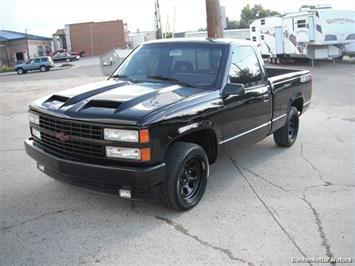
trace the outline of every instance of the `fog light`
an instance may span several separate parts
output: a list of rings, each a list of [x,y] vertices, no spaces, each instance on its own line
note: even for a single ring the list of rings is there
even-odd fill
[[[131,191],[126,189],[119,189],[119,196],[123,198],[131,198]]]
[[[32,135],[38,139],[41,139],[41,132],[38,130],[34,128],[30,129],[32,130]]]
[[[109,157],[114,158],[131,159],[140,160],[141,156],[140,155],[140,150],[137,148],[116,147],[114,146],[106,146],[106,156]]]

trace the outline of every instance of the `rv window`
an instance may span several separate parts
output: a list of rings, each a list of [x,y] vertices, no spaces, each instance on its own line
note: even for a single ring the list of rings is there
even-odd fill
[[[265,25],[265,19],[262,19],[261,21],[261,25]]]
[[[261,35],[261,39],[264,40],[264,35]]]
[[[333,41],[337,40],[337,39],[336,35],[331,34],[327,34],[325,37],[325,41]]]
[[[256,42],[256,37],[252,37],[252,41]]]
[[[259,62],[253,48],[249,46],[242,46],[236,48],[233,52],[231,65],[230,67],[229,76],[230,82],[235,83],[240,83],[245,85],[245,87],[249,87],[254,86],[262,82],[261,70],[260,67]]]
[[[255,32],[256,30],[256,28],[254,27],[252,27],[252,32]]]
[[[305,28],[306,26],[306,20],[297,20],[297,28]]]
[[[346,39],[347,40],[355,40],[355,34],[351,34],[347,36]]]
[[[320,25],[317,24],[316,26],[316,30],[321,33],[322,33],[322,29]]]

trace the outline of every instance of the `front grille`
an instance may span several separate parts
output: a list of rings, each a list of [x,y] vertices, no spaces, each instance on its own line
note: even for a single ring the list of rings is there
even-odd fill
[[[97,157],[103,157],[104,155],[103,147],[100,145],[76,141],[68,141],[62,142],[64,141],[59,140],[55,137],[42,132],[41,135],[41,144],[46,148],[61,154],[70,155],[92,156]]]
[[[96,126],[89,124],[85,124],[81,123],[62,120],[57,118],[40,116],[40,127],[55,132],[62,132],[69,135],[87,138],[96,139],[102,139],[102,127],[100,126]]]
[[[36,139],[36,142],[46,150],[65,155],[75,157],[79,156],[86,157],[105,158],[105,153],[104,146],[99,143],[93,143],[93,140],[99,140],[103,139],[102,134],[103,130],[101,126],[84,123],[57,118],[56,117],[40,115],[40,122],[39,127],[45,130],[41,130],[41,140]],[[55,136],[58,133],[63,133],[69,136],[69,140],[64,141]],[[84,139],[76,139],[74,137],[79,137]]]

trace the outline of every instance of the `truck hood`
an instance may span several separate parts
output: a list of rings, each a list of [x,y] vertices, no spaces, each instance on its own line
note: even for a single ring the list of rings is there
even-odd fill
[[[118,124],[137,125],[142,118],[148,114],[167,106],[175,104],[189,97],[206,94],[209,90],[187,87],[169,83],[157,83],[153,82],[135,83],[126,81],[108,80],[100,82],[78,87],[48,96],[32,103],[30,109],[41,112],[66,118],[94,121],[102,123],[111,123]]]

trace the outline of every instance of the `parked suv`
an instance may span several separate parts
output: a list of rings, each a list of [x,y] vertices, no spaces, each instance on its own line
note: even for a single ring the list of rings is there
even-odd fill
[[[48,56],[42,56],[44,57],[39,57],[32,59],[31,59],[25,63],[16,65],[15,68],[18,74],[23,74],[33,70],[40,70],[41,72],[48,71],[54,66],[53,60]]]

